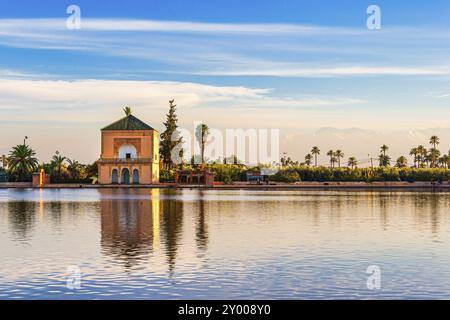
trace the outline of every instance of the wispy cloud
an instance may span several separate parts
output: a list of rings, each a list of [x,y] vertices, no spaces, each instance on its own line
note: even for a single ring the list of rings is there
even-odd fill
[[[288,98],[275,95],[272,89],[264,88],[254,88],[239,86],[217,86],[186,82],[150,81],[87,80],[79,80],[75,81],[59,80],[0,79],[0,112],[10,120],[45,121],[66,121],[91,122],[106,117],[114,118],[115,114],[110,110],[119,110],[124,105],[131,105],[145,114],[158,114],[158,118],[165,113],[168,99],[175,98],[185,112],[190,110],[192,118],[197,113],[196,108],[221,109],[225,119],[230,115],[235,115],[236,110],[245,110],[267,108],[272,108],[276,110],[341,106],[363,104],[365,100],[349,97],[306,96],[295,98]]]
[[[401,76],[414,75],[445,76],[450,75],[450,70],[446,69],[429,68],[399,67],[380,67],[358,66],[341,66],[343,67],[313,68],[289,68],[289,67],[274,69],[244,70],[201,72],[197,74],[212,75],[241,76],[268,76],[291,77],[327,77],[352,76],[397,75]]]
[[[450,97],[450,93],[446,93],[448,94],[441,94],[434,97],[438,98],[446,98]]]
[[[126,31],[149,32],[157,32],[223,34],[260,34],[269,35],[292,34],[303,34],[307,35],[316,34],[339,34],[344,35],[355,34],[359,34],[364,31],[350,28],[309,25],[270,23],[210,23],[200,22],[178,21],[141,20],[131,19],[103,19],[83,18],[81,26],[83,30],[92,31]],[[32,28],[42,30],[61,30],[66,29],[66,19],[0,19],[0,26],[3,34],[20,30],[26,30]]]
[[[64,19],[0,19],[0,46],[49,50],[76,51],[82,53],[113,56],[144,61],[148,69],[154,72],[162,72],[199,75],[228,76],[326,77],[375,76],[450,76],[450,67],[447,60],[450,36],[448,32],[415,28],[388,27],[378,32],[371,32],[363,28],[352,28],[289,24],[237,24],[119,19],[90,19],[82,18],[82,30],[67,30]]]

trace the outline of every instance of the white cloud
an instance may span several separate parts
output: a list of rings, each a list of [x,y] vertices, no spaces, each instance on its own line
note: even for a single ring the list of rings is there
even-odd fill
[[[289,67],[270,69],[257,69],[220,71],[206,72],[198,72],[198,74],[209,75],[243,76],[267,76],[290,77],[327,77],[350,76],[373,76],[378,75],[382,76],[395,75],[403,76],[414,75],[443,76],[450,75],[450,70],[433,68],[395,67],[380,67],[358,66],[342,66],[344,67],[312,68],[289,68]]]
[[[81,23],[81,29],[88,31],[125,31],[148,32],[157,32],[223,34],[262,34],[266,35],[295,34],[305,34],[309,35],[314,34],[360,34],[361,30],[339,27],[293,24],[269,23],[213,23],[182,21],[140,20],[132,19],[118,19],[116,18],[104,19],[82,18]],[[0,34],[11,34],[18,35],[20,30],[35,30],[60,31],[66,29],[66,19],[0,19]]]
[[[450,69],[446,60],[448,46],[444,45],[450,38],[448,32],[415,28],[399,28],[387,27],[379,32],[371,33],[363,28],[351,28],[289,24],[238,24],[119,19],[90,19],[82,17],[82,30],[66,30],[65,19],[0,19],[0,45],[12,47],[85,52],[131,59],[138,59],[148,62],[157,63],[146,69],[152,72],[163,72],[199,75],[232,76],[320,77],[377,76],[450,76]],[[411,40],[411,33],[416,36]]]
[[[224,109],[224,119],[228,118],[226,113],[236,109],[285,108],[308,108],[360,104],[366,102],[360,99],[345,97],[308,97],[290,98],[278,97],[273,94],[273,90],[265,88],[252,88],[240,86],[217,86],[185,82],[153,81],[90,80],[78,80],[74,81],[56,80],[0,79],[0,112],[8,113],[8,120],[28,120],[92,121],[97,121],[106,117],[113,118],[117,116],[110,110],[118,110],[125,105],[131,105],[144,114],[158,113],[159,119],[165,113],[168,99],[175,98],[178,104],[185,110],[195,108],[199,113],[202,108],[215,109]]]

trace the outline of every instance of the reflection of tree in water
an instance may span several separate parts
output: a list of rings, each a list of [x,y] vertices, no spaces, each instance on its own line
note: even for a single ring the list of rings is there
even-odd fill
[[[205,215],[205,202],[203,198],[205,192],[201,191],[199,192],[198,211],[198,221],[196,227],[196,240],[197,248],[203,252],[207,251],[208,235],[208,228]]]
[[[431,231],[435,237],[438,234],[440,222],[440,215],[442,203],[440,201],[442,195],[437,192],[430,194],[427,193],[415,195],[414,199],[415,201],[414,205],[416,216],[420,222],[420,224],[424,224],[429,220]]]
[[[166,254],[168,259],[169,269],[170,273],[172,273],[175,267],[177,252],[180,238],[182,234],[183,214],[183,205],[182,201],[169,199],[162,202],[162,218],[161,231],[162,231],[166,248]],[[168,195],[174,195],[177,190],[168,190]]]
[[[379,197],[378,205],[380,212],[381,224],[383,228],[383,230],[387,230],[389,225],[389,209],[391,208],[390,203],[392,200],[392,195],[388,195],[381,194]]]
[[[104,253],[112,257],[127,268],[131,268],[147,257],[144,256],[148,254],[152,251],[153,229],[152,204],[151,199],[140,199],[135,196],[149,195],[145,189],[127,189],[109,190],[105,189],[100,191],[102,196],[101,205],[101,245]]]
[[[33,202],[21,201],[19,202],[8,202],[9,224],[12,228],[14,235],[20,240],[28,240],[29,234],[33,228],[35,223],[35,218],[37,206],[37,203]]]
[[[50,208],[49,208],[48,212],[50,212],[52,221],[55,225],[59,225],[61,224],[62,214],[62,203],[60,202],[51,202],[48,204]]]

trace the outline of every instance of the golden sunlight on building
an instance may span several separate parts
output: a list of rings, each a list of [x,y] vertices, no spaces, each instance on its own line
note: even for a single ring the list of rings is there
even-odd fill
[[[101,157],[98,162],[99,184],[150,184],[159,183],[159,135],[157,131],[134,116],[129,111],[125,117],[107,126],[101,130]]]

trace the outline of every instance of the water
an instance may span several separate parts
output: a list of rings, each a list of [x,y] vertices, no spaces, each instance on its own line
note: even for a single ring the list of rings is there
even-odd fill
[[[296,191],[113,189],[9,190],[0,188],[0,299],[221,299],[341,299],[392,298],[401,299],[430,298],[439,299],[450,298],[450,193],[419,193]],[[378,266],[381,272],[379,290],[368,290],[368,266]],[[70,280],[77,279],[77,267],[80,272],[80,286]]]

